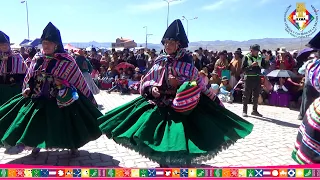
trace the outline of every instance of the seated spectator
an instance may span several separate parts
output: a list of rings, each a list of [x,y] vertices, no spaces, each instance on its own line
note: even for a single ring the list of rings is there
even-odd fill
[[[261,104],[267,104],[269,103],[268,100],[269,95],[272,90],[272,85],[269,81],[265,76],[262,76],[261,79],[261,91],[258,99],[258,103]]]
[[[273,90],[273,91],[278,92],[288,92],[288,90],[284,85],[284,84],[286,81],[286,79],[284,78],[279,78],[279,81],[275,83]]]
[[[229,83],[229,81],[227,77],[225,76],[223,76],[221,82],[220,88],[218,96],[221,101],[224,102],[232,103],[234,99],[233,96],[233,90]]]
[[[288,89],[285,84],[286,83],[286,79],[284,78],[278,78],[278,81],[274,84],[273,91],[270,95],[269,98],[269,104],[271,105],[283,107],[289,107],[289,104],[291,100],[291,97],[288,91]]]
[[[214,70],[211,74],[211,77],[209,81],[209,84],[220,84],[221,82],[220,78],[219,77],[217,72],[215,71]]]
[[[206,67],[202,69],[199,73],[200,77],[204,80],[204,83],[207,87],[209,83],[209,87],[210,86],[208,76],[208,71]]]

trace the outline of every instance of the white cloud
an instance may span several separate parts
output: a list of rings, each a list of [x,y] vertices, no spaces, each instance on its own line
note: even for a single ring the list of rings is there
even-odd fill
[[[132,11],[136,12],[147,11],[151,11],[161,9],[167,7],[168,3],[162,0],[154,0],[152,1],[147,2],[143,4],[141,4],[129,5],[128,8],[129,9]],[[175,0],[173,1],[171,0],[170,5],[171,6],[181,4],[185,2],[187,0]]]
[[[221,0],[219,1],[218,1],[214,3],[207,5],[203,6],[202,9],[205,10],[216,10],[221,8],[225,6],[226,5],[230,4],[231,2],[231,4],[236,2],[240,0]]]

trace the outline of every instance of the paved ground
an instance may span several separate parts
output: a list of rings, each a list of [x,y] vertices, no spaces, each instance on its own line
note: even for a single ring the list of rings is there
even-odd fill
[[[252,133],[244,139],[240,140],[233,146],[221,153],[215,159],[202,163],[211,166],[254,166],[273,165],[290,165],[297,164],[291,158],[291,153],[296,136],[298,127],[301,121],[297,120],[298,112],[284,108],[265,106],[259,106],[259,110],[264,116],[264,118],[258,118],[248,117],[247,120],[254,124],[254,129]],[[8,150],[0,147],[0,164],[10,163],[11,164],[54,165],[67,166],[65,165],[76,166],[87,166],[136,167],[140,168],[149,167],[156,167],[159,165],[147,159],[134,152],[114,143],[112,140],[108,140],[105,136],[101,136],[98,140],[90,142],[81,148],[80,157],[71,159],[67,151],[44,151],[35,159],[27,155],[31,152],[25,151],[16,155],[14,147]],[[121,96],[117,94],[109,94],[102,92],[96,96],[98,102],[104,105],[102,112],[105,112],[115,107],[131,100],[138,96]],[[226,107],[232,111],[240,115],[242,108],[241,104],[227,104]],[[251,105],[248,110],[251,110]]]

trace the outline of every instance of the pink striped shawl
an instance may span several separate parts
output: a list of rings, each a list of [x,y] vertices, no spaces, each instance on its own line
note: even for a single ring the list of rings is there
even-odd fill
[[[68,82],[72,85],[76,87],[80,92],[88,98],[95,104],[96,104],[96,102],[92,93],[87,84],[85,79],[83,75],[72,56],[66,53],[56,53],[54,56],[49,58],[44,56],[37,56],[32,60],[23,84],[23,90],[30,86],[28,86],[28,85],[30,78],[36,75],[36,74],[34,70],[36,63],[40,58],[44,58],[46,60],[52,59],[57,60],[55,65],[52,69],[51,74],[55,77],[57,77],[67,81]]]
[[[186,81],[196,81],[198,86],[204,94],[208,96],[210,99],[214,99],[216,97],[215,94],[211,88],[209,90],[205,85],[204,80],[198,75],[198,71],[196,67],[193,65],[189,63],[178,60],[174,60],[169,66],[170,75],[171,74],[179,80],[181,84]],[[149,71],[143,78],[141,81],[140,90],[140,94],[143,94],[146,87],[153,86],[161,86],[162,84],[166,68],[165,65],[170,62],[165,61],[166,57],[167,56],[159,56],[156,60],[154,65],[153,66]]]
[[[313,87],[319,92],[320,92],[320,78],[319,80],[320,76],[320,59],[318,59],[313,62],[308,64],[306,70],[308,74],[307,74],[310,81]]]
[[[0,74],[6,73],[11,74],[26,74],[27,70],[27,67],[22,56],[19,54],[13,54],[10,56],[11,58],[5,61],[0,61]],[[5,72],[7,68],[7,61],[12,61],[12,71],[10,72]]]

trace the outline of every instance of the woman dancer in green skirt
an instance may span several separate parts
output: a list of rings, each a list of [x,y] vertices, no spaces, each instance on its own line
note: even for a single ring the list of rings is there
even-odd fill
[[[10,40],[9,36],[4,33],[5,32],[0,31],[0,106],[14,96],[21,93],[21,91],[23,80],[25,76],[27,68],[26,64],[24,62],[23,58],[20,54],[12,52],[10,46]]]
[[[175,20],[168,28],[164,35],[162,42],[165,48],[166,55],[162,55],[157,58],[154,65],[142,79],[140,92],[142,96],[107,113],[103,117],[99,118],[100,128],[109,138],[113,138],[116,142],[138,152],[146,157],[159,163],[162,168],[168,165],[181,165],[185,164],[196,163],[213,158],[218,152],[228,147],[239,139],[245,137],[252,131],[253,125],[223,107],[218,99],[211,89],[207,89],[205,82],[198,74],[198,71],[193,64],[190,56],[185,50],[189,43],[182,24],[180,20]]]
[[[50,22],[44,30],[41,38],[44,54],[42,57],[36,56],[31,63],[23,84],[23,93],[15,96],[0,107],[0,134],[1,142],[5,145],[24,147],[33,147],[32,155],[38,155],[40,148],[53,149],[71,149],[72,156],[78,154],[77,149],[90,141],[97,139],[101,134],[97,120],[102,114],[96,107],[96,102],[80,70],[75,61],[71,56],[64,52],[63,46],[59,30]]]

